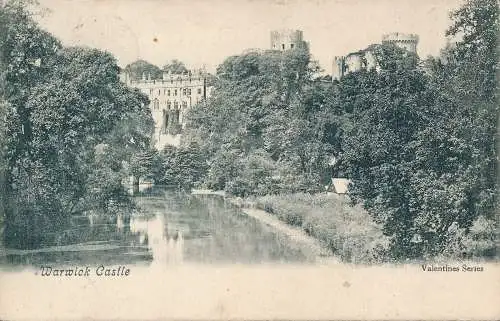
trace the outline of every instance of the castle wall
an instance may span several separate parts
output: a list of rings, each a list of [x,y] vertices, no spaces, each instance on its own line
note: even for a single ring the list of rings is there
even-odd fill
[[[360,54],[354,53],[356,54],[351,54],[347,56],[346,55],[345,61],[346,71],[344,72],[352,72],[359,71],[362,67],[362,55]]]
[[[340,79],[344,74],[344,57],[339,56],[335,56],[333,61],[332,68],[332,80],[340,80]]]
[[[332,80],[338,80],[346,74],[363,69],[368,69],[366,70],[374,69],[379,70],[379,65],[375,56],[369,49],[367,49],[350,54],[344,57],[335,56],[332,65]],[[382,43],[391,43],[410,52],[416,53],[419,39],[418,35],[398,33],[391,33],[382,36]]]
[[[371,51],[366,51],[364,57],[366,62],[366,66],[365,66],[367,70],[376,69],[380,68],[379,67],[375,56]]]

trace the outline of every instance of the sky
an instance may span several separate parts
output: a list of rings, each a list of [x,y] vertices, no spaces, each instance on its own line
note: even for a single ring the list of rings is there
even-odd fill
[[[80,45],[94,47],[113,53],[122,67],[138,59],[143,59],[161,67],[171,59],[179,59],[191,68],[206,67],[208,71],[212,71],[229,56],[239,54],[250,48],[270,49],[270,31],[277,29],[298,29],[303,31],[304,39],[309,43],[312,54],[327,74],[331,72],[331,64],[333,57],[347,54],[364,48],[373,43],[380,43],[383,34],[391,32],[414,33],[419,35],[418,54],[422,57],[437,55],[446,42],[444,34],[450,23],[449,12],[459,7],[464,0],[231,0],[38,0],[45,13],[38,19],[42,27],[57,36],[64,45]]]

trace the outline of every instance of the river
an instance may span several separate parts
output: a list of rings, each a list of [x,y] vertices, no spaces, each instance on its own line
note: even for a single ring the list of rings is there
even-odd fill
[[[284,233],[249,216],[219,195],[194,195],[162,189],[154,189],[135,198],[139,207],[138,213],[129,219],[120,217],[102,219],[83,217],[75,218],[72,227],[62,232],[65,242],[56,244],[45,244],[42,248],[31,250],[23,250],[2,248],[0,252],[0,266],[5,267],[16,267],[25,266],[38,267],[42,265],[61,266],[84,265],[114,265],[118,264],[137,265],[153,265],[162,266],[174,264],[222,264],[313,263],[316,256]]]

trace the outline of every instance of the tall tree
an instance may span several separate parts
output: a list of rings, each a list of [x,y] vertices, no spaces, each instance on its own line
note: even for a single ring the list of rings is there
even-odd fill
[[[162,70],[165,72],[175,74],[184,74],[188,73],[188,70],[184,63],[176,59],[174,59],[170,61],[170,62],[163,66]]]
[[[130,204],[120,180],[124,177],[123,163],[130,160],[131,154],[148,148],[153,124],[146,96],[135,90],[130,89],[119,81],[119,69],[114,58],[109,54],[94,49],[74,48],[62,48],[57,40],[37,26],[28,12],[21,6],[13,3],[0,10],[1,28],[5,31],[0,38],[0,73],[3,77],[2,95],[8,107],[5,127],[7,168],[5,172],[6,197],[12,200],[5,209],[5,239],[8,246],[33,247],[56,235],[43,229],[54,230],[64,225],[72,214],[85,212],[98,207],[104,211],[112,203]]]
[[[498,44],[499,10],[497,0],[472,0],[466,2],[463,6],[451,14],[452,24],[446,33],[451,43],[443,52],[440,58],[432,60],[431,77],[434,87],[439,89],[439,99],[436,104],[435,116],[431,119],[432,127],[424,134],[428,144],[427,152],[431,152],[438,156],[441,164],[428,167],[439,176],[445,190],[453,191],[455,202],[450,202],[448,209],[455,209],[455,217],[447,220],[447,224],[455,224],[453,231],[448,232],[450,238],[459,242],[458,249],[471,255],[476,255],[462,244],[466,238],[477,238],[477,222],[484,222],[483,228],[493,224],[498,204],[496,198],[498,190],[498,138],[497,134],[499,109],[498,104],[496,75],[498,68]],[[447,195],[443,195],[435,204],[442,204]],[[487,252],[492,255],[492,249],[482,249]],[[493,240],[491,232],[488,237]]]
[[[153,80],[162,78],[162,72],[160,68],[153,64],[147,61],[141,59],[129,64],[124,68],[124,72],[128,73],[131,80],[140,80],[144,78]]]
[[[498,60],[496,37],[498,29],[498,6],[494,0],[472,0],[452,14],[453,22],[447,33],[454,43],[444,50],[442,57],[427,61],[425,72],[417,66],[416,58],[393,47],[380,46],[377,56],[382,71],[354,73],[343,78],[339,85],[339,100],[351,115],[352,122],[346,124],[343,164],[347,172],[353,180],[352,195],[363,203],[376,220],[384,224],[385,233],[392,238],[391,254],[395,259],[433,257],[437,255],[449,255],[453,256],[472,255],[469,241],[481,235],[492,240],[493,234],[488,234],[494,214],[497,176],[496,128],[498,112],[495,77]],[[483,248],[486,254],[491,255],[491,249]]]
[[[261,174],[255,165],[259,162],[268,169],[274,171],[271,176],[280,179],[302,176],[308,179],[297,179],[296,182],[302,181],[300,189],[316,189],[326,165],[327,155],[330,151],[322,143],[324,130],[318,134],[314,131],[317,115],[327,109],[328,92],[332,87],[322,88],[322,83],[312,81],[317,69],[311,62],[310,52],[306,47],[283,52],[270,51],[262,52],[248,52],[244,54],[227,58],[217,69],[214,94],[207,104],[198,105],[189,112],[185,140],[195,140],[209,157],[210,166],[207,176],[207,183],[213,188],[224,188],[228,183],[232,190],[259,191],[259,195],[265,193]],[[276,192],[276,186],[286,187],[284,183],[273,182],[268,178],[269,187],[268,192]],[[228,166],[228,161],[239,159],[238,166]],[[294,190],[291,184],[286,190]]]

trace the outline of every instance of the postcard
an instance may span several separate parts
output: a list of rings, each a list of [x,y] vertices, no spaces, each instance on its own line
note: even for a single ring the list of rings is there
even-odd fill
[[[2,0],[0,10],[0,320],[495,320],[500,318],[500,277],[498,229],[498,50],[499,10],[497,0],[351,0],[192,0]]]

